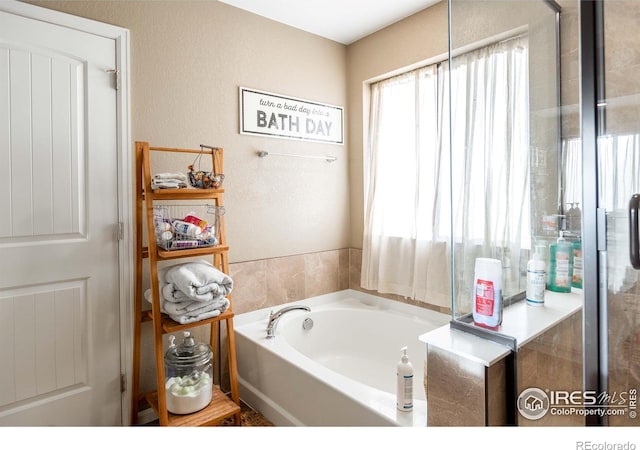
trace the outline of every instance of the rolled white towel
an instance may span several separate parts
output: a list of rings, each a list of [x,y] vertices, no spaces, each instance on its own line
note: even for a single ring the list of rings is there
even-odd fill
[[[221,296],[226,296],[232,291],[233,283],[231,277],[217,269],[207,262],[201,261],[176,265],[168,268],[165,274],[165,281],[173,285],[173,289],[180,291],[188,297],[194,300],[203,301],[210,301],[215,298]]]
[[[187,301],[196,301],[189,297],[181,291],[176,288],[172,283],[167,283],[161,286],[161,295],[166,301],[171,302],[177,303]],[[214,297],[212,296],[211,298],[204,301],[212,300]]]
[[[215,317],[228,309],[230,302],[227,298],[220,296],[209,302],[205,302],[190,300],[179,302],[170,302],[161,297],[160,301],[161,305],[161,312],[167,314],[175,321],[181,323],[186,319],[202,320],[204,318]],[[152,302],[151,293],[151,289],[147,289],[144,294],[145,299],[150,303]]]

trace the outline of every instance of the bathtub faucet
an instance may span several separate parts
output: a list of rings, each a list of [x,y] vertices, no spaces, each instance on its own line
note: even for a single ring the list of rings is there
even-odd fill
[[[278,321],[282,316],[284,314],[290,311],[298,310],[311,311],[309,307],[301,305],[292,305],[281,309],[276,312],[271,311],[269,317],[267,328],[267,338],[274,338],[276,325]]]

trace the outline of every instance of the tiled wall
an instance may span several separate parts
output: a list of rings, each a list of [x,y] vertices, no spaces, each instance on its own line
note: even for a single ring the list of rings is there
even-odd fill
[[[349,249],[340,249],[321,252],[235,263],[230,264],[230,275],[234,281],[234,288],[232,293],[234,310],[237,314],[286,303],[333,292],[349,288]]]
[[[463,426],[506,425],[508,420],[506,406],[508,373],[506,359],[500,360],[489,367],[460,355],[428,345],[427,365],[429,413],[427,422],[431,426]],[[546,391],[557,390],[572,392],[582,390],[582,353],[581,344],[582,324],[581,313],[578,312],[562,321],[519,349],[517,356],[517,395],[526,389],[535,387]],[[517,413],[517,426],[584,426],[584,417],[578,414],[566,415],[547,414],[539,420],[530,420]]]
[[[517,389],[518,394],[530,387],[536,387],[543,390],[579,391],[583,388],[582,379],[582,312],[577,312],[543,333],[535,339],[521,347],[518,352],[517,369],[518,384]],[[528,420],[518,413],[518,426],[584,426],[584,417],[578,414],[566,415],[555,415],[548,413],[539,420]]]
[[[497,426],[506,424],[505,395],[505,385],[506,369],[505,360],[501,360],[489,367],[485,367],[482,363],[429,344],[427,352],[427,390],[428,407],[427,426],[463,426],[467,427],[493,425]]]
[[[360,287],[360,277],[362,250],[354,248],[343,249],[235,263],[230,263],[230,275],[234,281],[234,287],[232,295],[234,312],[238,314],[287,303],[346,289],[352,289],[370,293],[394,300],[419,306],[450,314],[450,310],[399,296],[368,291]]]
[[[609,383],[608,392],[628,393],[632,389],[640,389],[640,352],[638,348],[640,341],[640,304],[638,300],[640,293],[640,283],[635,283],[632,287],[615,293],[609,290],[608,308],[609,362]],[[622,416],[610,416],[608,425],[621,426],[638,426],[637,419],[626,414]]]

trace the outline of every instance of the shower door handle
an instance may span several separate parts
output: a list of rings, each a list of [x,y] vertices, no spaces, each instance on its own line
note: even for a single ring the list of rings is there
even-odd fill
[[[630,262],[634,269],[640,269],[640,251],[639,226],[639,218],[640,194],[634,194],[629,202],[629,228]]]

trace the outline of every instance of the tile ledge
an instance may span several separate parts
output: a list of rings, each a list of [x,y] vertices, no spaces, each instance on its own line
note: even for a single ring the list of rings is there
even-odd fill
[[[497,332],[515,338],[519,349],[559,323],[581,310],[582,306],[582,293],[579,289],[569,293],[560,293],[545,291],[545,306],[530,306],[524,300],[504,309],[503,324]],[[433,346],[489,367],[509,354],[511,350],[506,346],[490,340],[445,325],[437,329],[421,335],[418,339],[429,346]]]

